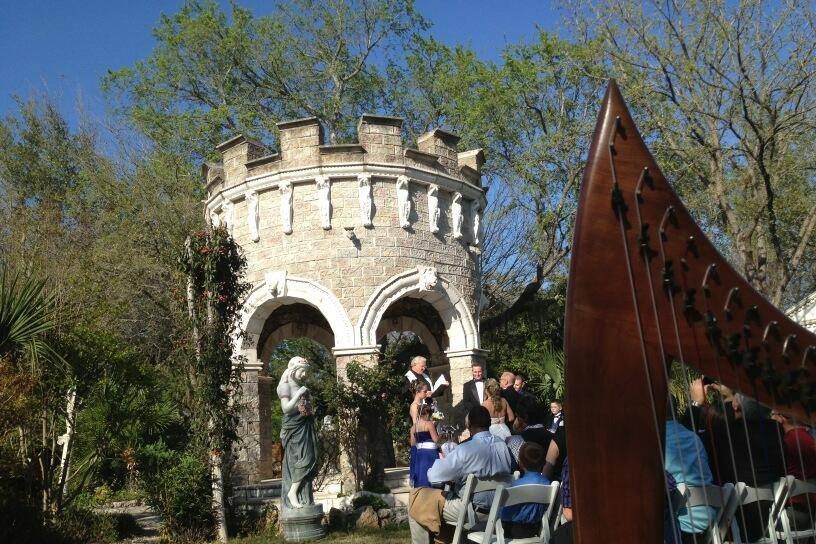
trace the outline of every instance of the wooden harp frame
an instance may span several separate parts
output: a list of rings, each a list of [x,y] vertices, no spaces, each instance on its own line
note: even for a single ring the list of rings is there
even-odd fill
[[[666,497],[663,452],[669,367],[675,359],[761,402],[808,421],[816,405],[816,386],[813,374],[816,361],[816,335],[799,326],[752,288],[728,263],[705,236],[667,182],[639,134],[614,80],[610,82],[600,111],[581,186],[570,269],[565,328],[567,440],[575,524],[575,543],[662,543]]]

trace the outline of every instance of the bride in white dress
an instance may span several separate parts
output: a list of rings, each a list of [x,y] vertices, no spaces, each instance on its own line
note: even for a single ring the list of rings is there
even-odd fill
[[[494,379],[488,379],[485,385],[485,391],[486,399],[482,405],[489,411],[491,418],[491,425],[489,429],[490,433],[500,439],[505,440],[512,435],[508,423],[514,419],[513,411],[505,399],[501,395],[501,388],[498,382]]]

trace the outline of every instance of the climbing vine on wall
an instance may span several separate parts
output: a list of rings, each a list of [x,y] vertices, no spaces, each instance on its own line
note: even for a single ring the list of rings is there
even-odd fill
[[[239,318],[242,303],[251,286],[243,280],[246,267],[246,260],[235,242],[224,227],[194,233],[188,237],[180,263],[188,279],[187,292],[188,314],[192,324],[195,356],[189,377],[198,413],[193,417],[197,440],[215,456],[220,456],[229,451],[236,439],[237,413],[241,404],[235,400],[242,361],[233,354],[234,341],[241,338]]]

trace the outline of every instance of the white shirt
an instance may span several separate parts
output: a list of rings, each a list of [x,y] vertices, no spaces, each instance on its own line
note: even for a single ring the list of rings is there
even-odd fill
[[[475,382],[476,389],[479,400],[480,403],[485,401],[484,394],[484,382],[485,381],[481,380]]]

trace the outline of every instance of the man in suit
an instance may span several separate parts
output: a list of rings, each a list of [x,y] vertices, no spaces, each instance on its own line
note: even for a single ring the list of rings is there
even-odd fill
[[[518,392],[514,389],[515,375],[511,372],[506,371],[500,375],[500,385],[502,390],[501,395],[507,402],[515,413],[517,409],[520,396]]]
[[[463,409],[463,413],[469,412],[473,407],[481,405],[485,398],[484,393],[484,369],[480,363],[474,362],[471,368],[472,374],[472,379],[464,383],[463,388],[463,399],[462,403]]]

